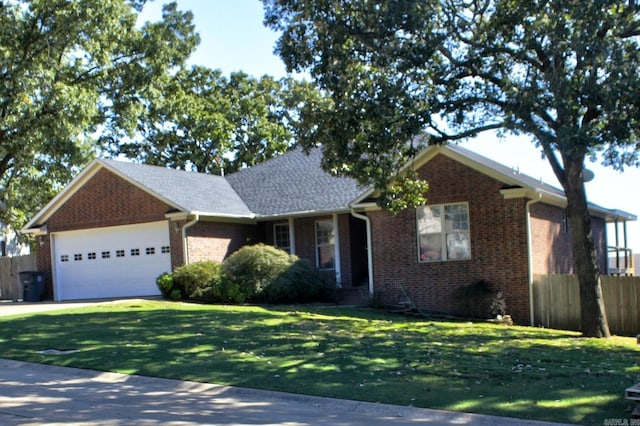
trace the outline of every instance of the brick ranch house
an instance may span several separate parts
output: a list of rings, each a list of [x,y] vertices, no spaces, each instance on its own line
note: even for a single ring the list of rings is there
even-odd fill
[[[425,148],[411,164],[430,185],[428,205],[393,216],[375,206],[376,191],[358,186],[354,180],[330,176],[321,169],[321,151],[313,149],[308,156],[299,149],[225,177],[103,159],[94,160],[22,229],[36,236],[38,270],[46,272],[46,296],[58,300],[159,295],[154,278],[180,265],[203,260],[221,261],[243,245],[264,242],[310,260],[319,268],[333,271],[343,291],[360,289],[367,294],[379,293],[386,303],[395,304],[408,295],[423,310],[459,313],[456,289],[482,279],[503,292],[509,312],[517,323],[528,324],[532,310],[531,286],[533,274],[566,274],[574,272],[570,235],[565,216],[566,199],[562,191],[460,147],[442,146]],[[607,272],[607,223],[636,220],[635,215],[590,204],[594,237],[602,272]]]

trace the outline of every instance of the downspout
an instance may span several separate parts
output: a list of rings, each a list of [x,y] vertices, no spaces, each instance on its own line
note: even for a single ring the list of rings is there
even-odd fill
[[[352,209],[351,215],[356,218],[365,221],[366,226],[367,246],[367,255],[368,277],[368,281],[369,295],[372,296],[374,291],[373,284],[373,270],[372,247],[371,222],[369,217],[365,215],[356,212]]]
[[[294,219],[291,217],[288,218],[289,236],[290,250],[290,254],[295,255],[296,253],[295,234],[295,230]]]
[[[341,248],[340,241],[340,234],[338,216],[337,214],[333,214],[332,219],[334,231],[334,258],[336,278],[336,283],[338,288],[342,287],[341,262],[341,256],[340,252]]]
[[[537,193],[537,198],[527,201],[526,206],[526,215],[527,237],[528,278],[529,307],[530,311],[530,325],[534,327],[534,311],[533,288],[533,262],[531,226],[530,207],[531,205],[541,201],[542,195],[541,193]]]
[[[188,246],[187,237],[187,230],[194,225],[199,221],[199,216],[200,215],[196,214],[194,219],[182,226],[182,232],[183,254],[184,260],[184,264],[187,265],[189,264]]]

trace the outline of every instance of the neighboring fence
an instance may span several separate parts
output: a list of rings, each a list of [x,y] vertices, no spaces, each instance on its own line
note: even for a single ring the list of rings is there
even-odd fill
[[[580,298],[578,280],[575,275],[540,275],[534,277],[533,291],[534,305],[534,325],[552,328],[580,331],[581,325]],[[635,336],[640,332],[640,277],[630,276],[601,276],[602,288],[608,322],[611,332],[616,335]]]
[[[36,269],[36,256],[32,253],[31,255],[10,257],[0,257],[0,299],[11,300],[15,300],[22,299],[23,295],[23,289],[20,282],[19,272],[26,271],[32,271]]]

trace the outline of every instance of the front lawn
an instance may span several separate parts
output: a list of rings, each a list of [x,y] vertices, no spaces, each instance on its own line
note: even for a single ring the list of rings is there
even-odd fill
[[[533,419],[584,424],[603,424],[604,419],[628,419],[630,402],[624,399],[624,389],[636,383],[640,370],[640,347],[633,338],[587,339],[571,332],[490,324],[405,318],[362,308],[290,306],[274,307],[200,305],[153,301],[128,301],[38,314],[0,318],[0,357],[115,372],[181,379],[324,396]]]

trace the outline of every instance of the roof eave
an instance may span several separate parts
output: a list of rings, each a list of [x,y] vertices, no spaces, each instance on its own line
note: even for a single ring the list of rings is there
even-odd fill
[[[562,208],[567,208],[567,201],[566,197],[536,188],[519,187],[515,188],[504,189],[500,191],[505,199],[525,198],[533,200],[538,199],[542,202]],[[624,221],[637,221],[637,216],[627,212],[616,209],[608,209],[592,203],[588,203],[589,212],[594,216],[604,218],[607,222]]]
[[[324,216],[334,214],[342,214],[351,212],[351,208],[347,207],[336,209],[318,210],[298,211],[294,212],[278,213],[274,214],[262,215],[256,215],[256,220],[273,220],[289,218],[305,217],[318,216]]]

